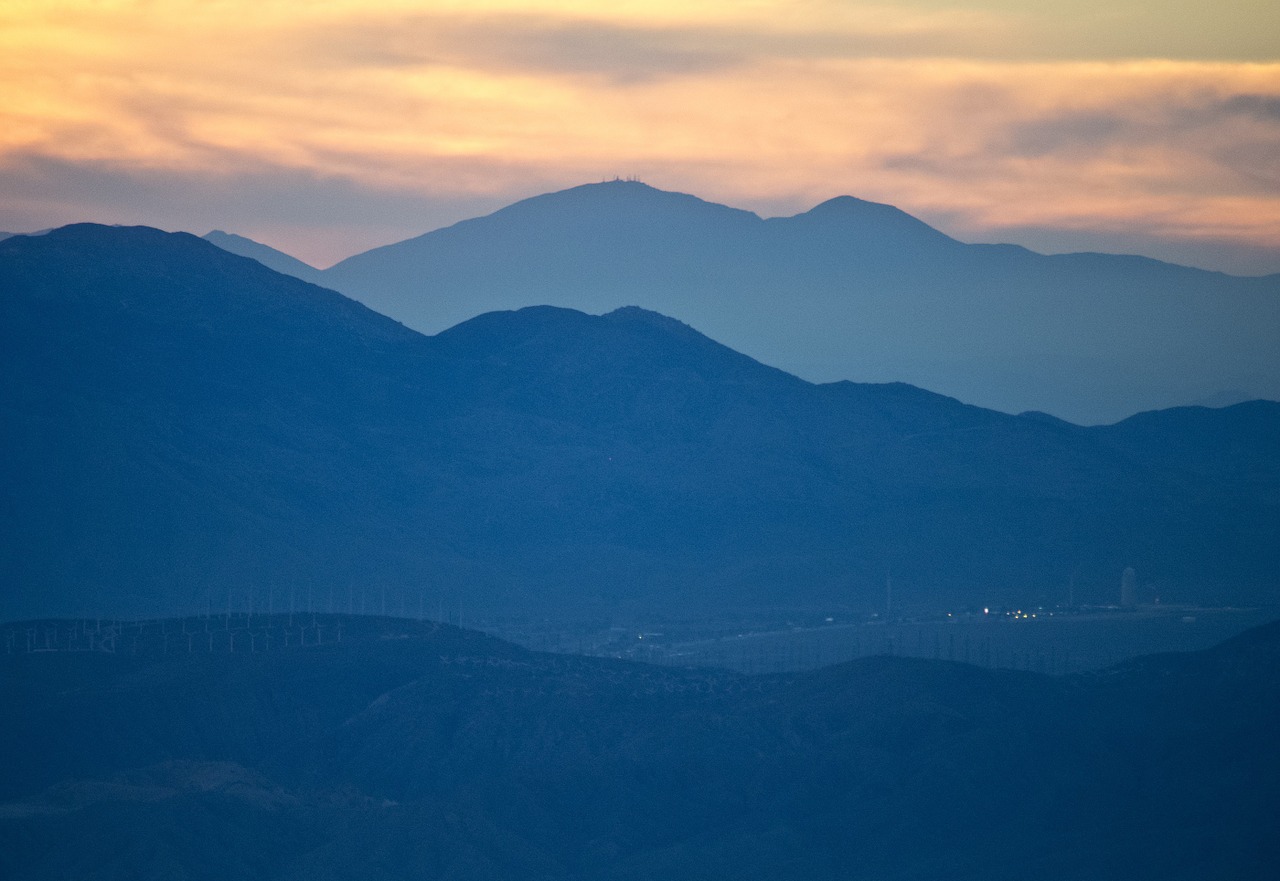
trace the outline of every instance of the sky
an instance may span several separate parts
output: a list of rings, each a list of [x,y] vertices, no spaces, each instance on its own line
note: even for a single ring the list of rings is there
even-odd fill
[[[216,228],[247,235],[320,266],[548,191],[623,176],[771,216],[796,214],[841,193],[894,204],[964,241],[1012,241],[1046,252],[1089,250],[1136,253],[1243,274],[1280,272],[1280,5],[1271,0],[1211,2],[1196,0],[1067,0],[1045,5],[1005,0],[894,0],[874,4],[828,0],[732,0],[709,2],[542,0],[132,0],[0,0],[0,231],[23,232],[79,221],[142,224],[201,233]]]

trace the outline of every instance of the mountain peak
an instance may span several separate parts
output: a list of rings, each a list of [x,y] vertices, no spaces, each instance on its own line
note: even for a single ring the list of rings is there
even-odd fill
[[[557,348],[571,345],[569,341],[586,333],[605,331],[615,342],[621,338],[617,333],[627,328],[648,327],[682,338],[711,341],[688,325],[657,312],[634,306],[623,307],[601,316],[574,309],[547,305],[539,305],[510,310],[498,310],[482,314],[445,330],[435,336],[436,340],[455,344],[463,340],[485,339],[490,346],[500,341],[503,346],[526,343],[533,339],[540,339]]]
[[[849,214],[856,212],[862,213],[871,212],[888,212],[903,213],[893,205],[863,199],[845,194],[828,199],[820,203],[810,210],[809,214],[834,214],[838,212]]]
[[[731,218],[740,221],[760,222],[759,216],[751,212],[704,200],[690,194],[660,189],[637,180],[613,180],[585,184],[523,200],[497,212],[490,217],[518,216],[531,211],[564,211],[584,215],[603,214],[616,219],[635,217],[649,218],[666,216]]]
[[[171,233],[149,226],[108,225],[88,222],[80,222],[52,229],[40,235],[17,235],[3,241],[6,247],[33,254],[42,254],[53,251],[63,251],[92,265],[95,259],[87,255],[92,255],[108,264],[120,261],[131,252],[141,253],[153,247],[161,254],[200,251],[208,246],[189,233]]]
[[[892,205],[870,201],[847,195],[842,195],[820,203],[809,211],[786,219],[792,221],[810,222],[846,226],[856,225],[862,233],[871,231],[896,236],[908,236],[919,241],[930,240],[958,244],[955,240],[919,219]]]
[[[650,310],[629,305],[600,316],[554,306],[538,306],[484,313],[433,336],[439,351],[464,358],[495,359],[529,373],[549,370],[562,378],[568,375],[605,377],[600,388],[609,387],[608,399],[616,397],[619,389],[648,383],[664,371],[675,370],[683,375],[754,384],[805,386],[809,384],[729,348],[680,321]]]
[[[698,333],[692,327],[685,323],[656,311],[633,305],[628,305],[606,313],[603,317],[608,320],[640,323],[680,333]]]

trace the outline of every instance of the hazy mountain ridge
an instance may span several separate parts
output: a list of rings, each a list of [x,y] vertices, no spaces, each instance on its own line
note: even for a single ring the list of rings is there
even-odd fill
[[[1280,330],[1280,276],[1239,278],[1138,257],[1092,254],[1045,256],[1015,246],[963,245],[893,207],[841,196],[795,217],[769,219],[630,181],[583,186],[529,199],[489,215],[348,258],[325,271],[324,282],[423,332],[437,332],[480,313],[547,303],[599,314],[633,303],[677,318],[742,352],[813,380],[905,381],[1008,412],[1042,410],[1079,422],[1111,422],[1137,411],[1179,405],[1238,388],[1260,398],[1280,399]]]
[[[492,608],[704,608],[813,603],[876,604],[889,567],[901,602],[979,604],[1045,590],[1076,573],[1078,599],[1112,599],[1119,570],[1131,565],[1167,600],[1255,602],[1274,592],[1278,405],[1263,403],[1191,414],[1193,437],[1180,410],[1101,430],[988,411],[902,384],[815,386],[721,346],[681,322],[635,308],[597,316],[548,307],[485,315],[428,339],[335,293],[283,276],[187,235],[84,225],[0,244],[5,385],[3,451],[4,617],[84,611],[132,614],[278,601],[304,590],[327,608],[364,608],[367,597],[389,597],[390,608],[442,601]]]
[[[221,230],[214,230],[201,237],[205,240],[227,251],[256,260],[274,271],[294,276],[310,283],[323,285],[321,270],[283,252],[240,235],[225,232]]]
[[[1099,674],[1060,678],[882,656],[793,676],[754,677],[534,653],[444,625],[373,618],[239,615],[126,625],[115,652],[49,652],[0,655],[0,691],[8,711],[0,721],[0,868],[8,878],[126,878],[142,872],[199,878],[538,877],[550,879],[768,877],[908,879],[945,869],[954,878],[1266,878],[1280,859],[1269,825],[1280,804],[1280,771],[1268,734],[1280,709],[1280,629],[1270,624],[1206,652],[1144,659]],[[46,620],[28,626],[83,640],[101,624]],[[250,631],[258,634],[257,652],[244,651]]]

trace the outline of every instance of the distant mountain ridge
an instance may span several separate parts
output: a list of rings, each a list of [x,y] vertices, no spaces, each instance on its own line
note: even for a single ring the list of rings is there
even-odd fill
[[[434,333],[483,312],[549,303],[597,314],[636,304],[688,322],[739,351],[812,380],[906,381],[1007,413],[1038,409],[1081,424],[1112,422],[1136,412],[1180,405],[1239,389],[1247,398],[1280,398],[1280,276],[1238,278],[1137,257],[1090,254],[1043,256],[1016,246],[962,244],[892,206],[839,196],[797,216],[771,219],[631,181],[586,185],[521,201],[492,214],[353,256],[324,271],[320,281],[422,332]]]
[[[224,250],[256,260],[275,271],[296,277],[314,284],[322,284],[323,272],[318,269],[283,252],[245,237],[218,230],[214,230],[201,237]]]
[[[900,383],[814,385],[722,346],[680,321],[632,307],[597,316],[550,306],[487,314],[427,338],[336,293],[281,274],[186,234],[80,225],[0,242],[0,396],[0,537],[0,617],[86,613],[137,614],[311,600],[342,608],[379,596],[391,608],[441,600],[491,610],[663,610],[666,615],[729,607],[830,604],[879,608],[887,569],[902,607],[1050,597],[1074,576],[1078,601],[1110,600],[1123,567],[1141,572],[1143,597],[1245,603],[1274,597],[1280,525],[1280,405],[1258,402],[1220,410],[1173,410],[1098,429],[986,410]]]

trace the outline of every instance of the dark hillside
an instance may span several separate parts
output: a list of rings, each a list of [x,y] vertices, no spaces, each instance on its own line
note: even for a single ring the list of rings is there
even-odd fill
[[[5,626],[19,641],[16,653],[1,655],[0,868],[6,878],[353,878],[845,878],[1072,879],[1265,878],[1280,865],[1271,827],[1280,805],[1280,768],[1268,734],[1280,716],[1280,628],[1272,624],[1204,653],[1151,658],[1098,674],[1063,679],[883,656],[790,677],[752,677],[533,653],[449,627],[405,621],[327,616],[218,616],[137,624],[54,621]],[[103,636],[104,628],[118,627],[116,653],[65,650]],[[28,629],[62,651],[23,652]],[[231,634],[257,634],[257,650],[231,649]]]

